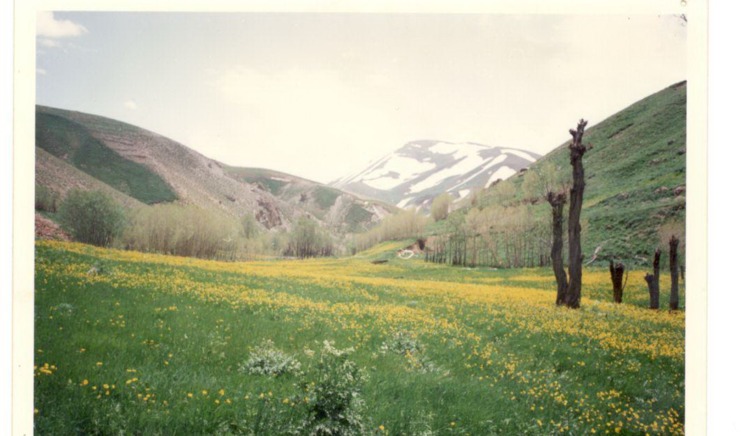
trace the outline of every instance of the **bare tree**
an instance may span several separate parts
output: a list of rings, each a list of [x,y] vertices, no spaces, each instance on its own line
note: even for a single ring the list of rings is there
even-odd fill
[[[568,227],[569,251],[569,284],[566,299],[566,305],[571,308],[576,308],[580,306],[581,295],[582,271],[581,225],[580,221],[585,183],[582,157],[589,148],[582,143],[584,131],[588,121],[580,119],[577,128],[569,131],[573,139],[569,146],[570,152],[570,160],[572,167],[572,186],[570,192],[570,201]]]

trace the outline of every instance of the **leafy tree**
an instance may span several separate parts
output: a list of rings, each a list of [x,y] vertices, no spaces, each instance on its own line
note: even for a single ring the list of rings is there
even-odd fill
[[[331,256],[333,251],[333,243],[332,239],[316,222],[311,219],[303,216],[295,225],[290,235],[290,240],[285,254],[303,258],[322,256]]]
[[[410,209],[385,217],[377,226],[364,233],[356,234],[354,242],[357,251],[363,251],[383,241],[410,238],[418,238],[423,236],[425,226],[428,220],[428,217],[421,215],[414,209]]]
[[[478,204],[484,206],[482,207],[493,205],[507,205],[514,200],[516,193],[516,188],[512,182],[502,181],[496,185],[488,188],[482,195],[482,197]]]
[[[530,170],[523,176],[522,191],[523,196],[529,200],[534,200],[539,198],[543,198],[547,199],[548,193],[558,193],[568,191],[571,183],[569,174],[565,174],[562,170],[550,162],[546,162]]]
[[[259,233],[259,225],[256,220],[252,213],[248,213],[241,218],[241,223],[243,235],[248,239],[257,236]]]
[[[434,221],[440,221],[446,219],[449,214],[450,206],[452,202],[452,196],[448,193],[442,193],[433,200],[431,208],[431,215]]]
[[[63,224],[75,239],[82,242],[100,246],[110,246],[115,238],[121,234],[125,223],[124,211],[113,199],[103,192],[99,191],[93,191],[71,190],[60,206],[60,213]]]
[[[248,253],[250,241],[242,237],[243,233],[239,221],[218,211],[203,209],[195,205],[159,204],[133,210],[129,218],[129,223],[121,238],[126,248],[142,251],[212,259],[233,259],[245,257]]]

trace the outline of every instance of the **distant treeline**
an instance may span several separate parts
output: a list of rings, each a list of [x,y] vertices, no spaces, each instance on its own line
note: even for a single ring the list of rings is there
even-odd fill
[[[302,217],[292,224],[290,230],[282,229],[267,230],[258,223],[251,212],[239,219],[220,212],[203,209],[197,206],[173,203],[144,206],[129,210],[124,209],[102,191],[71,190],[61,201],[58,195],[43,187],[37,186],[36,209],[59,222],[64,230],[72,236],[74,240],[101,246],[110,246],[139,251],[209,259],[232,260],[246,260],[261,256],[288,256],[304,258],[339,254],[342,250],[342,243],[310,217]]]
[[[351,235],[349,243],[349,250],[353,255],[357,252],[365,250],[384,241],[391,240],[396,240],[422,236],[425,232],[426,226],[429,221],[429,218],[411,209],[392,215],[388,216],[382,219],[381,223],[367,232]]]
[[[550,226],[547,219],[533,214],[531,209],[525,205],[515,206],[495,206],[482,209],[472,208],[466,213],[459,211],[453,212],[446,220],[446,232],[429,237],[426,244],[425,259],[432,262],[463,266],[524,267],[548,266],[549,260]]]

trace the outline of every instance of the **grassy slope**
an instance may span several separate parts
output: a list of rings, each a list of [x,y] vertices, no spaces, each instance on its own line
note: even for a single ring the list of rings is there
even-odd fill
[[[685,213],[685,195],[675,196],[672,189],[685,185],[686,109],[687,85],[683,82],[669,87],[638,102],[588,129],[584,138],[586,143],[593,144],[593,148],[584,155],[586,182],[582,219],[588,223],[582,239],[584,253],[589,257],[598,245],[603,244],[603,254],[628,259],[638,255],[649,256],[660,242],[657,234],[659,227],[670,221],[684,222]],[[537,161],[533,167],[550,162],[570,173],[568,141]],[[521,192],[522,175],[515,175],[507,181],[516,184],[517,191]]]
[[[378,201],[361,199],[337,189],[309,180],[272,170],[257,168],[233,167],[225,166],[226,171],[243,181],[260,185],[267,191],[284,200],[297,204],[320,219],[334,221],[327,224],[334,226],[340,226],[347,231],[358,231],[371,227],[373,214],[370,208],[375,205],[381,209],[393,214],[398,208]],[[330,214],[333,207],[342,195],[344,207],[340,214]],[[303,197],[304,201],[299,200]]]
[[[56,192],[63,194],[72,189],[97,190],[105,192],[124,207],[129,208],[143,206],[143,203],[78,169],[63,160],[56,157],[42,148],[36,147],[35,154],[36,183],[49,187]],[[50,218],[56,219],[55,214],[51,214]]]
[[[226,263],[99,249],[78,244],[37,243],[35,321],[35,429],[41,434],[142,432],[148,434],[248,433],[297,419],[305,413],[301,384],[320,377],[314,365],[323,340],[335,340],[337,348],[354,346],[353,361],[369,375],[363,387],[365,426],[373,434],[553,434],[561,431],[582,434],[613,432],[628,434],[682,433],[684,406],[684,316],[642,308],[646,291],[633,286],[621,306],[608,303],[606,272],[586,271],[589,289],[579,311],[554,307],[552,279],[547,272],[466,270],[397,259],[375,266],[368,261],[393,250],[398,244],[383,245],[354,258],[283,262]],[[244,374],[237,370],[252,348],[268,338],[300,361],[304,374],[271,377]],[[380,350],[398,332],[408,332],[420,346],[414,355],[404,355]],[[86,274],[93,263],[104,267],[101,275]]]
[[[595,146],[585,156],[585,170],[587,178],[583,216],[589,223],[585,246],[588,252],[604,241],[606,251],[622,257],[651,254],[659,241],[657,230],[663,224],[671,220],[683,221],[685,214],[685,196],[674,196],[673,189],[685,185],[685,154],[679,153],[686,148],[686,115],[687,87],[684,83],[663,90],[633,105],[590,129],[585,136],[587,142]],[[567,164],[568,152],[563,147],[547,157],[558,164]],[[658,193],[657,188],[668,188]]]
[[[85,127],[61,116],[37,110],[36,123],[36,145],[57,157],[68,162],[73,166],[119,191],[147,204],[169,202],[177,199],[176,195],[167,183],[159,176],[143,165],[125,158],[109,148],[90,134]]]
[[[164,180],[179,198],[180,203],[191,204],[238,218],[248,213],[264,209],[267,216],[281,218],[279,226],[283,227],[303,212],[277,199],[270,194],[240,181],[225,173],[223,165],[175,141],[145,129],[116,120],[100,116],[73,111],[42,106],[37,106],[38,112],[59,118],[82,127],[88,135],[127,161],[133,161]],[[68,184],[78,183],[75,179]],[[112,166],[108,162],[106,167]]]

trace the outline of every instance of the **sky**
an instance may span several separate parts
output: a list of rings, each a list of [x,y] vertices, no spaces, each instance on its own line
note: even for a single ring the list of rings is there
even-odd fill
[[[44,12],[37,14],[37,104],[91,113],[124,121],[168,137],[228,165],[274,169],[325,183],[343,177],[413,140],[431,139],[519,148],[543,154],[563,143],[579,118],[589,119],[590,126],[645,97],[687,77],[687,25],[675,16],[636,15],[630,16],[451,14],[202,13],[138,12]]]

